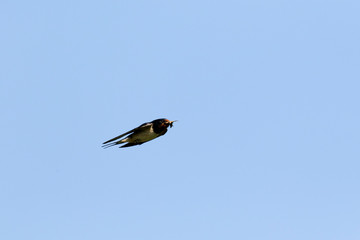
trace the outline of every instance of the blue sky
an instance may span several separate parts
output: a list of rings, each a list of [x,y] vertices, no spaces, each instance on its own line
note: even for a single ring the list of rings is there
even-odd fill
[[[301,240],[360,239],[359,145],[360,141],[359,83],[360,75],[360,2],[354,1],[146,1],[5,1],[0,2],[1,55],[0,86],[1,125],[2,129],[0,171],[0,239],[99,239],[154,240],[198,239]],[[102,142],[148,121],[163,117],[179,121],[162,137],[138,147],[101,149]]]

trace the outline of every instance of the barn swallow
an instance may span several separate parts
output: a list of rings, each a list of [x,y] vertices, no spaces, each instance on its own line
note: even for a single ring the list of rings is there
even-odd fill
[[[165,134],[169,126],[172,127],[175,121],[170,121],[164,118],[160,118],[162,119],[157,119],[143,124],[138,127],[116,137],[104,142],[102,147],[106,148],[124,143],[128,143],[119,147],[128,147],[136,145],[140,145],[144,143],[154,139]]]

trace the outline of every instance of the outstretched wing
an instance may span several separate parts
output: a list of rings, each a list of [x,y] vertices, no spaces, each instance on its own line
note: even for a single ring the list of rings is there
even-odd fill
[[[106,144],[116,140],[125,136],[131,133],[141,132],[142,131],[146,130],[151,127],[152,124],[150,123],[145,123],[141,125],[140,126],[129,131],[120,135],[109,140],[103,143],[104,144]]]

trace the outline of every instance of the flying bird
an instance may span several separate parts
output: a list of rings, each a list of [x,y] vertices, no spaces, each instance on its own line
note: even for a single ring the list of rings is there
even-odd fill
[[[167,132],[167,129],[170,125],[170,129],[175,121],[170,121],[164,118],[160,118],[162,119],[157,119],[150,122],[145,123],[136,128],[109,140],[103,143],[102,147],[106,148],[117,145],[121,144],[126,143],[125,145],[121,145],[120,148],[133,146],[142,144],[163,135]]]

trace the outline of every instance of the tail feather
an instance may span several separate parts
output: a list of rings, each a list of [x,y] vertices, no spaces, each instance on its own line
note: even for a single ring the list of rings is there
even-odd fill
[[[108,148],[116,145],[127,142],[127,139],[122,139],[122,140],[110,143],[108,143],[101,146],[105,149],[106,148]]]
[[[120,143],[114,142],[114,143],[110,143],[102,146],[104,149],[114,146]]]

